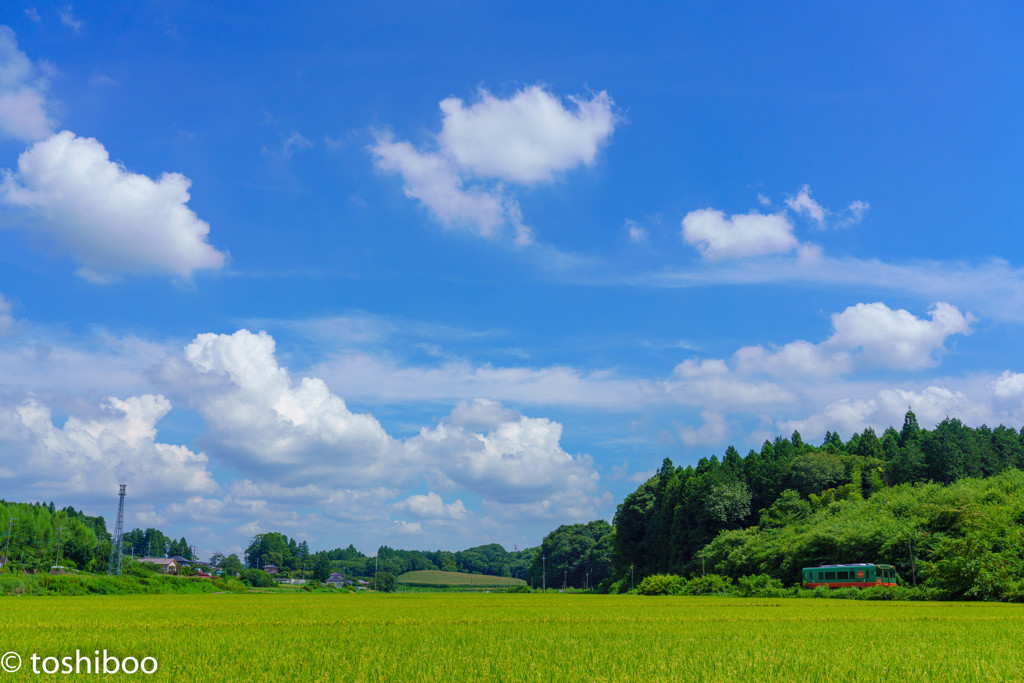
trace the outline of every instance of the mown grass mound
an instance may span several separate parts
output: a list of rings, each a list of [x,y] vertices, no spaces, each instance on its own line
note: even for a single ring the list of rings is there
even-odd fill
[[[434,570],[419,570],[404,573],[397,577],[398,583],[412,586],[433,587],[507,587],[527,584],[524,580],[515,578]]]

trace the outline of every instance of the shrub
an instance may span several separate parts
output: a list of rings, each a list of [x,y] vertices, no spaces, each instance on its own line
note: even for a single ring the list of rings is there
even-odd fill
[[[732,578],[715,574],[706,574],[689,580],[681,587],[681,593],[685,595],[724,595],[731,594],[733,590]]]
[[[744,576],[737,580],[737,592],[739,596],[746,597],[781,597],[790,593],[783,586],[782,581],[765,574],[752,575]]]
[[[638,594],[643,595],[675,595],[680,594],[686,581],[680,576],[668,574],[657,574],[651,576],[645,577],[640,583],[637,589]]]

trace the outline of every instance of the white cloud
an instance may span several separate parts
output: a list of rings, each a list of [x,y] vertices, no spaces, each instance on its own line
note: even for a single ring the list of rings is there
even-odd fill
[[[499,402],[493,399],[475,398],[470,401],[459,401],[448,418],[448,423],[455,426],[471,430],[484,430],[492,428],[508,421],[518,419],[518,412],[505,407]]]
[[[793,234],[793,227],[784,214],[761,214],[756,212],[728,217],[721,211],[708,208],[689,212],[682,221],[682,234],[685,241],[699,250],[706,259],[713,260],[731,259],[782,253],[795,250],[801,245]]]
[[[219,489],[207,468],[207,456],[182,446],[156,442],[156,423],[171,410],[170,402],[161,395],[144,395],[125,399],[108,398],[91,419],[72,416],[60,427],[55,426],[50,408],[30,397],[0,405],[0,479],[6,479],[5,487],[16,487],[29,496],[74,495],[78,498],[112,497],[117,483],[128,482],[132,495],[147,500],[169,501],[185,494],[212,493]]]
[[[14,32],[8,27],[0,25],[0,132],[20,140],[29,141],[42,139],[51,133],[52,122],[46,110],[46,94],[48,84],[25,54],[19,50]]]
[[[790,389],[771,382],[750,381],[737,376],[722,359],[688,359],[675,367],[672,378],[664,383],[667,394],[682,403],[718,409],[760,406],[765,407],[795,402],[798,396]]]
[[[401,174],[406,195],[423,203],[443,226],[470,228],[482,237],[497,237],[505,226],[511,228],[519,245],[531,242],[530,230],[522,223],[518,202],[502,183],[529,184],[552,181],[561,172],[594,163],[598,150],[609,138],[616,124],[610,97],[603,91],[589,100],[571,97],[572,111],[541,86],[529,86],[507,99],[500,99],[481,89],[478,101],[468,106],[459,98],[447,98],[440,103],[443,118],[441,131],[434,140],[436,151],[420,151],[406,141],[395,141],[389,132],[378,132],[370,149],[378,169]]]
[[[820,346],[803,340],[799,340],[785,345],[776,351],[770,351],[760,346],[743,347],[735,352],[736,368],[742,372],[761,372],[782,377],[794,375],[827,377],[850,372],[853,368],[850,353],[843,351],[829,352]]]
[[[400,172],[405,183],[404,192],[408,197],[420,200],[434,215],[441,224],[447,227],[468,226],[484,237],[493,237],[500,226],[517,223],[518,209],[513,200],[504,198],[499,190],[489,191],[478,188],[464,189],[462,179],[448,160],[439,154],[419,153],[409,142],[395,142],[389,134],[379,134],[375,145],[371,149],[376,158],[376,166],[382,170]]]
[[[943,302],[935,303],[929,310],[930,320],[919,319],[905,309],[893,310],[881,302],[857,304],[831,317],[835,333],[823,345],[830,348],[860,349],[859,357],[871,365],[899,369],[920,369],[936,365],[935,353],[941,350],[947,337],[956,334],[969,335],[974,318],[970,313],[962,314],[956,306]]]
[[[589,457],[568,455],[560,446],[562,424],[546,419],[517,415],[512,419],[506,419],[494,425],[483,435],[449,423],[442,423],[432,429],[422,429],[419,435],[408,440],[406,444],[416,461],[434,463],[435,472],[442,482],[477,493],[492,501],[506,504],[537,503],[570,493],[576,498],[586,498],[597,489],[598,476]]]
[[[68,130],[37,143],[19,157],[17,173],[7,173],[0,188],[3,203],[30,211],[30,227],[49,237],[83,266],[78,273],[98,282],[123,273],[165,273],[187,277],[198,269],[222,267],[226,257],[207,242],[209,225],[188,208],[190,180],[179,173],[167,173],[155,181],[144,175],[132,173],[110,159],[106,149],[95,139],[77,137]]]
[[[460,98],[451,97],[442,101],[443,125],[438,140],[441,149],[462,168],[476,176],[493,178],[525,184],[551,180],[556,173],[582,165],[591,165],[600,147],[613,132],[615,120],[612,110],[612,101],[606,92],[599,93],[589,100],[570,96],[575,111],[568,110],[558,98],[536,85],[525,88],[508,99],[497,99],[485,90],[479,92],[479,101],[466,108]]]
[[[732,429],[722,413],[706,410],[701,412],[703,423],[700,427],[682,427],[679,432],[679,439],[688,446],[721,444],[727,440]]]
[[[852,306],[832,316],[833,336],[818,345],[802,340],[789,343],[772,352],[760,346],[742,347],[735,354],[737,369],[743,372],[761,372],[777,376],[795,375],[825,377],[848,373],[858,369],[883,367],[902,370],[920,370],[937,364],[936,355],[944,349],[945,339],[954,334],[970,335],[974,317],[970,314],[964,314],[948,303],[938,302],[929,309],[931,320],[920,319],[904,309],[894,310],[879,302]]]
[[[404,535],[419,535],[422,531],[422,527],[420,522],[409,522],[402,520],[394,520],[394,531],[399,534]]]
[[[428,520],[462,520],[468,517],[468,512],[461,500],[457,500],[449,504],[445,504],[441,496],[433,492],[424,495],[420,494],[410,496],[404,500],[389,506],[397,512],[403,512],[419,519]]]
[[[798,214],[805,214],[814,220],[820,225],[824,223],[825,215],[826,211],[819,203],[810,196],[810,186],[804,185],[800,190],[796,197],[786,198],[786,205],[793,211]]]
[[[24,10],[26,17],[30,19],[34,23],[38,24],[42,21],[41,17],[38,12],[33,6]]]
[[[990,383],[990,390],[993,395],[1000,399],[1012,399],[1024,395],[1024,374],[1013,372],[1006,370],[996,379]]]
[[[196,408],[206,421],[209,431],[206,438],[217,445],[217,451],[243,471],[255,471],[263,475],[273,472],[284,484],[313,480],[342,483],[392,482],[410,478],[400,447],[371,415],[352,413],[341,398],[331,393],[321,379],[306,377],[296,384],[274,358],[275,342],[269,335],[241,330],[231,335],[199,334],[183,354],[188,367],[170,366],[168,375],[191,371],[186,390],[192,397]]]
[[[867,202],[859,200],[851,202],[846,209],[838,212],[827,209],[811,197],[811,188],[805,184],[798,192],[796,196],[787,198],[786,205],[795,213],[799,215],[805,215],[816,222],[819,228],[825,228],[828,221],[828,227],[837,228],[846,228],[859,223],[870,206]]]

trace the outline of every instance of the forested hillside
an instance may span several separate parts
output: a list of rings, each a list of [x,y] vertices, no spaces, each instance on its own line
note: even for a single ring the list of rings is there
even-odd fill
[[[0,500],[0,563],[7,559],[9,565],[33,571],[41,570],[48,571],[54,564],[91,571],[105,570],[110,550],[109,536],[103,517],[89,517],[71,507],[57,509],[53,503],[11,503]]]
[[[814,508],[807,501],[783,499],[763,516],[759,527],[722,532],[698,554],[708,571],[732,577],[765,573],[788,584],[798,583],[801,567],[863,561],[894,565],[906,584],[920,585],[950,599],[999,599],[1024,593],[1024,471],[1011,469],[988,479],[966,478],[948,486],[941,484],[907,484],[877,492],[868,499],[851,497]]]
[[[881,558],[874,557],[880,545],[844,546],[825,541],[816,546],[809,541],[801,555],[784,555],[792,560],[771,560],[752,551],[747,555],[761,560],[736,559],[733,565],[726,563],[728,543],[743,545],[748,550],[773,538],[771,529],[786,529],[789,534],[813,516],[815,523],[843,525],[851,521],[843,515],[868,498],[872,505],[861,509],[863,515],[873,515],[900,495],[913,497],[926,494],[901,487],[902,495],[889,490],[896,485],[931,482],[944,486],[964,478],[986,478],[1012,468],[1024,468],[1024,442],[1014,428],[971,428],[949,417],[932,430],[921,429],[912,411],[907,412],[901,431],[889,427],[880,438],[869,428],[845,441],[829,431],[820,447],[804,443],[798,434],[765,442],[760,451],[751,450],[744,458],[731,446],[721,460],[714,456],[700,460],[696,467],[676,468],[668,459],[654,476],[625,498],[615,514],[615,571],[620,578],[632,569],[638,577],[661,573],[690,574],[705,571],[710,560],[725,571],[772,572],[789,581],[795,580],[790,561],[803,564],[888,560],[900,567],[898,552],[889,548]],[[920,505],[938,505],[919,498]],[[714,540],[713,550],[701,551]],[[755,525],[758,530],[738,531]]]

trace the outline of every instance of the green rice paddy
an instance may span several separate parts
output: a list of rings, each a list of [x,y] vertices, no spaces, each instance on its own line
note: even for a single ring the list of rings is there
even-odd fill
[[[192,681],[669,681],[1023,680],[1024,672],[1024,609],[1019,605],[995,603],[875,602],[816,599],[667,598],[545,594],[316,594],[0,597],[0,652],[15,651],[25,662],[19,674],[0,673],[0,681],[33,679],[29,655],[63,656],[106,649],[115,656],[154,657],[160,662],[156,675],[104,678]],[[47,679],[71,680],[58,674]]]

